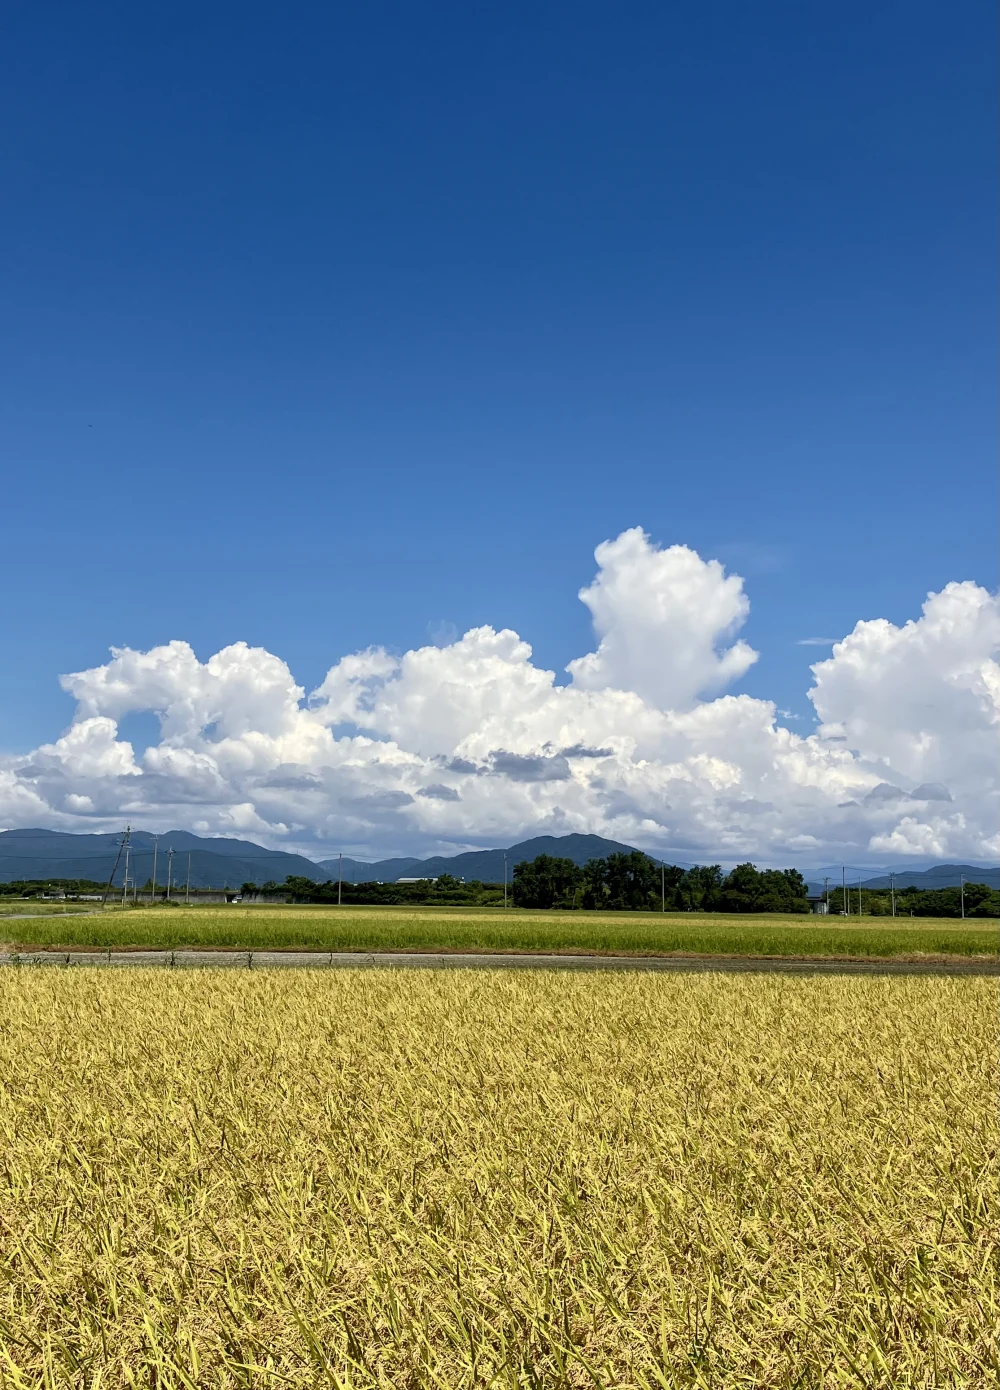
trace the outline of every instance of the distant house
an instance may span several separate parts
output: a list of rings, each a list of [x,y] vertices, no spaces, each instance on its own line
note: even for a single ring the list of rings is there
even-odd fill
[[[807,901],[809,902],[811,911],[816,914],[826,915],[830,912],[826,893],[807,894]]]
[[[437,881],[437,877],[403,877],[398,879],[394,882],[403,885],[407,884],[434,883]]]

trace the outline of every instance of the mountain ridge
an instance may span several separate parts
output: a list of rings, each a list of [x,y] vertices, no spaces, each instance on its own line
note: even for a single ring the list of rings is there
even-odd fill
[[[894,884],[897,891],[910,887],[929,890],[947,887],[958,887],[963,877],[965,881],[985,884],[994,889],[1000,889],[1000,866],[979,866],[961,863],[936,864],[923,870],[906,867],[891,871],[887,870],[868,879],[861,878],[862,890],[887,890]],[[834,871],[827,871],[831,890],[842,886],[842,871],[838,868]],[[847,875],[847,889],[857,890],[860,873],[855,869]],[[823,891],[822,870],[818,877],[815,873],[809,877],[810,887]]]
[[[201,837],[186,831],[167,831],[156,836],[150,831],[132,830],[130,836],[130,877],[141,886],[152,878],[156,840],[156,883],[167,883],[169,849],[174,849],[172,877],[175,886],[186,884],[190,854],[190,885],[195,888],[238,886],[244,882],[282,882],[289,874],[320,882],[335,878],[342,869],[345,881],[394,881],[405,876],[434,878],[445,872],[461,878],[502,882],[505,852],[508,876],[516,863],[546,852],[579,863],[617,851],[631,852],[632,847],[594,835],[541,836],[509,847],[421,859],[407,856],[371,862],[345,858],[314,861],[296,853],[268,849],[240,839]],[[109,880],[118,857],[120,833],[63,832],[36,828],[0,830],[0,882],[28,879],[84,878],[99,882]],[[115,884],[123,882],[124,856],[114,874]]]
[[[158,885],[167,883],[169,849],[174,848],[172,878],[179,887],[187,881],[187,856],[191,855],[191,886],[197,888],[236,886],[245,881],[282,881],[291,873],[321,880],[315,863],[296,853],[267,850],[248,841],[200,837],[185,831],[169,831],[155,837],[152,832],[132,830],[130,838],[130,876],[141,886],[153,876],[154,840],[158,840],[156,863]],[[85,878],[100,882],[108,881],[117,860],[120,833],[91,834],[30,829],[0,831],[0,882],[48,878]],[[124,874],[124,855],[115,872],[115,882],[120,885]]]
[[[570,834],[562,837],[540,836],[503,848],[464,852],[454,856],[434,856],[423,860],[415,858],[397,858],[369,863],[344,859],[345,877],[353,881],[365,881],[346,872],[347,867],[365,869],[373,880],[394,881],[404,877],[435,878],[446,872],[457,878],[475,879],[487,882],[501,882],[504,874],[504,858],[506,854],[508,878],[512,873],[514,865],[543,854],[572,859],[580,868],[590,859],[602,857],[614,852],[632,853],[635,847],[593,835]],[[320,861],[319,866],[334,875],[340,870],[338,859]]]
[[[315,861],[291,851],[267,849],[245,839],[198,836],[188,831],[172,830],[155,837],[151,831],[131,831],[131,875],[141,886],[152,877],[154,839],[158,839],[157,884],[166,884],[168,852],[173,847],[173,883],[179,887],[187,880],[187,856],[191,856],[191,886],[197,888],[238,886],[243,882],[282,882],[290,874],[321,882],[337,877],[342,862],[337,858]],[[458,878],[502,882],[506,853],[508,877],[517,863],[543,853],[571,859],[581,867],[587,860],[614,852],[631,852],[634,847],[598,836],[574,834],[563,836],[537,836],[504,848],[467,851],[451,856],[399,856],[372,862],[343,857],[344,881],[393,881],[406,877],[437,877],[446,872]],[[22,879],[81,878],[107,882],[118,854],[120,833],[51,831],[40,827],[0,830],[0,883]],[[896,888],[957,886],[961,877],[1000,889],[1000,867],[955,863],[916,868],[911,864],[894,871]],[[804,873],[812,891],[822,892],[824,875],[833,889],[841,883],[840,865]],[[863,889],[875,890],[889,887],[888,869],[861,880]],[[861,870],[852,868],[850,887],[856,887]],[[114,881],[120,885],[124,866],[120,862]],[[681,868],[691,867],[686,861],[669,860]]]

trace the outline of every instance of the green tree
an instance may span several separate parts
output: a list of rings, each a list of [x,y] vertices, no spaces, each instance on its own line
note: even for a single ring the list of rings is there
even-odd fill
[[[607,906],[613,909],[634,911],[649,910],[660,905],[660,868],[651,858],[638,850],[629,853],[617,852],[606,857]]]
[[[1000,891],[990,888],[987,884],[971,883],[965,885],[965,906],[967,915],[977,917],[1000,917]]]
[[[582,871],[581,900],[583,908],[591,910],[599,910],[608,907],[607,862],[604,858],[588,860]]]
[[[737,866],[727,875],[721,886],[718,896],[718,909],[727,912],[771,913],[776,912],[808,912],[807,885],[798,870],[770,870],[760,871],[751,863],[745,863]]]
[[[583,873],[572,860],[542,854],[531,861],[524,861],[514,866],[512,889],[513,901],[516,906],[530,908],[574,908],[577,904],[577,893],[583,879]]]
[[[720,865],[702,866],[696,865],[683,873],[674,893],[673,906],[674,910],[688,910],[711,911],[719,909],[719,899],[723,878]]]

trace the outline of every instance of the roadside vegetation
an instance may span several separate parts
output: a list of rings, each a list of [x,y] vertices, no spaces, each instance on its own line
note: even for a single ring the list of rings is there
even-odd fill
[[[995,984],[974,980],[592,976],[377,972],[62,972],[30,970],[0,972],[0,1212],[5,1232],[0,1290],[0,1383],[13,1387],[122,1386],[384,1390],[404,1386],[571,1390],[583,1387],[889,1390],[995,1384],[998,1362]]]
[[[525,912],[516,909],[301,907],[234,904],[216,907],[110,909],[93,915],[10,923],[10,942],[24,950],[31,947],[305,949],[332,951],[562,951],[665,954],[678,953],[816,957],[997,956],[1000,937],[995,923],[804,917],[746,916],[725,917],[695,914]]]

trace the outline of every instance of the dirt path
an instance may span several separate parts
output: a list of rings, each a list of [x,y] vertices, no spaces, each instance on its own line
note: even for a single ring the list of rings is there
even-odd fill
[[[278,968],[418,968],[535,969],[689,972],[891,975],[1000,976],[1000,961],[982,960],[945,961],[813,959],[729,956],[693,957],[608,956],[556,954],[380,952],[205,951],[201,950],[151,951],[80,950],[0,953],[0,965],[33,965],[126,967],[151,966],[182,968],[205,966],[249,969]]]

